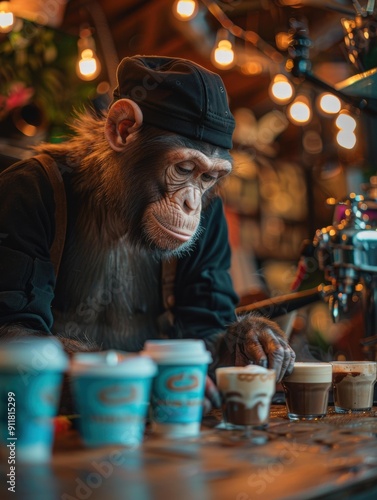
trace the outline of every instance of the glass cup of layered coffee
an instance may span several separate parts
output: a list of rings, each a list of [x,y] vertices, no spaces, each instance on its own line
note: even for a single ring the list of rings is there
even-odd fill
[[[332,364],[323,362],[296,362],[292,374],[283,379],[282,384],[284,391],[288,418],[291,420],[315,420],[323,418],[327,414],[329,393],[332,381]]]
[[[333,385],[334,405],[336,413],[353,413],[370,411],[373,405],[374,391],[374,387],[377,376],[377,363],[372,361],[331,361],[333,369]]]

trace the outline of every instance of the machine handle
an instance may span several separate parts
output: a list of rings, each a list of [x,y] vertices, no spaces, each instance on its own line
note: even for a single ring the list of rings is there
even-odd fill
[[[291,293],[266,299],[250,304],[241,306],[236,309],[236,315],[242,315],[252,312],[256,312],[271,319],[283,315],[310,304],[321,300],[327,292],[326,291],[324,285],[319,285],[318,287],[298,292]]]

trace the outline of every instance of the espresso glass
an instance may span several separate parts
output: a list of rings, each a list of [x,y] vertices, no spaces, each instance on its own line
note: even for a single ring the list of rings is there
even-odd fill
[[[287,413],[289,420],[315,420],[323,418],[327,414],[329,393],[332,381],[332,366],[330,363],[316,362],[296,362],[292,374],[282,380],[282,385],[284,390],[286,402]]]
[[[373,405],[374,387],[377,375],[377,363],[370,361],[336,361],[331,362],[333,369],[333,385],[334,405],[336,413],[353,413],[370,411]]]
[[[269,421],[269,415],[271,400],[276,388],[276,374],[274,370],[268,369],[254,365],[250,365],[243,367],[225,367],[216,369],[216,382],[222,397],[222,410],[224,422],[227,428],[233,428],[233,426],[239,426],[250,429],[267,425]]]

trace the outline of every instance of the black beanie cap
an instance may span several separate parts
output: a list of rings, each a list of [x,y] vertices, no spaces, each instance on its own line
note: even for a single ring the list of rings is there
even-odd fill
[[[117,86],[113,93],[113,100],[110,106],[116,101],[122,98],[129,98],[138,104],[142,110],[144,122],[162,129],[170,131],[192,139],[200,140],[227,149],[232,149],[232,135],[236,124],[229,108],[226,90],[223,82],[220,76],[191,61],[185,59],[154,56],[137,56],[125,57],[120,63],[117,70]]]

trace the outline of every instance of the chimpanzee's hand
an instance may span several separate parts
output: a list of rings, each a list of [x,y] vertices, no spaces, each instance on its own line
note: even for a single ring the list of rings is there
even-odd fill
[[[219,391],[217,387],[210,377],[207,375],[206,379],[205,388],[205,396],[203,406],[203,413],[205,414],[209,412],[213,408],[220,408],[221,404],[221,399]]]
[[[284,333],[278,325],[274,322],[265,318],[250,314],[239,319],[228,328],[224,338],[225,343],[233,358],[233,363],[237,366],[247,365],[251,362],[255,364],[270,368],[276,370],[276,379],[279,383],[284,376],[288,375],[292,372],[295,359],[295,353],[289,345]]]

